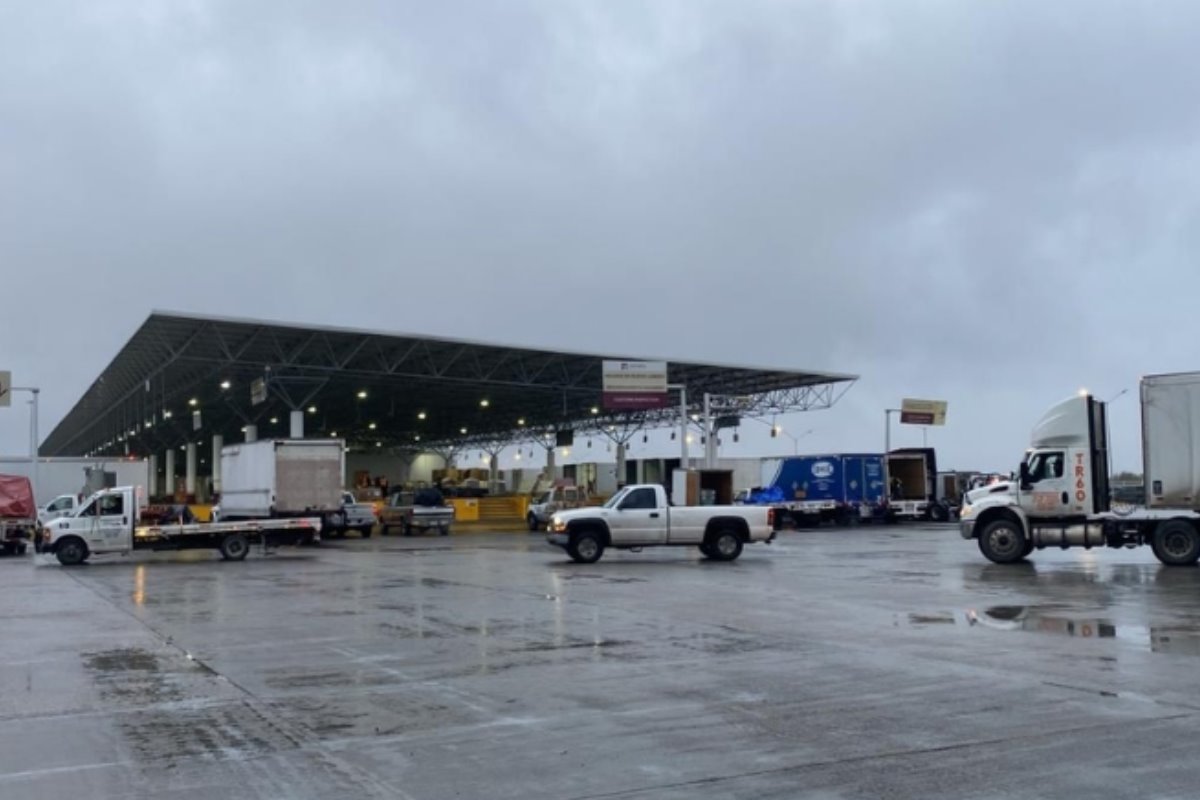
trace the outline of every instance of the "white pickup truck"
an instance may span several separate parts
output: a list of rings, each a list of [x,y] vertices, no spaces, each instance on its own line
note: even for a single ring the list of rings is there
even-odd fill
[[[621,490],[602,506],[556,513],[551,519],[547,536],[548,542],[564,549],[573,560],[580,563],[595,563],[607,548],[638,550],[644,547],[659,546],[695,546],[708,558],[721,561],[731,561],[739,557],[745,543],[760,542],[770,543],[775,539],[772,508],[751,506],[721,506],[671,507],[662,485],[631,485]]]

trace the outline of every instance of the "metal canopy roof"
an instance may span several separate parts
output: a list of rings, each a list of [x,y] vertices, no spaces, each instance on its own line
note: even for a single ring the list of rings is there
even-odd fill
[[[421,336],[153,312],[39,448],[43,455],[125,454],[144,455],[215,434],[239,442],[243,425],[257,424],[259,438],[286,437],[290,410],[304,409],[306,436],[338,435],[352,445],[387,448],[452,450],[460,446],[495,446],[529,439],[555,429],[630,431],[677,421],[679,407],[645,412],[607,412],[600,408],[603,359],[631,357],[545,350]],[[721,396],[725,405],[743,415],[761,416],[832,406],[857,376],[694,363],[668,360],[669,381],[686,385],[690,407],[700,409],[704,392]],[[268,400],[252,406],[250,383],[267,377]],[[199,411],[200,429],[195,431],[192,411]]]

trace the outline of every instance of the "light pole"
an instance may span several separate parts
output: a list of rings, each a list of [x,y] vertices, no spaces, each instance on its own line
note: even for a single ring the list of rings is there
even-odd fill
[[[792,440],[793,444],[793,455],[798,455],[798,444],[799,440],[813,433],[815,429],[809,429],[803,432],[798,436],[794,436],[784,429],[781,425],[775,424],[771,424],[771,434],[772,438],[776,438],[781,434]]]
[[[13,386],[10,390],[14,392],[29,392],[32,396],[30,403],[31,407],[30,424],[30,456],[32,464],[31,469],[31,482],[36,506],[38,502],[38,446],[39,442],[38,419],[38,403],[40,388],[36,387],[23,387]]]
[[[680,393],[680,425],[681,457],[680,468],[686,471],[689,467],[688,461],[689,459],[687,438],[689,421],[688,419],[687,394],[686,385],[682,384],[668,384],[668,390],[678,390]]]
[[[887,408],[885,411],[885,445],[883,457],[883,476],[885,497],[891,500],[890,472],[888,465],[888,455],[890,452],[890,418],[893,413],[900,413],[901,409]]]

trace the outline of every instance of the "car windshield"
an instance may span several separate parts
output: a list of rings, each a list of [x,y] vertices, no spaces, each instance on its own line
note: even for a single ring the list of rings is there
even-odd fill
[[[604,503],[602,507],[608,509],[616,508],[628,493],[630,489],[626,488],[613,495],[608,501]]]

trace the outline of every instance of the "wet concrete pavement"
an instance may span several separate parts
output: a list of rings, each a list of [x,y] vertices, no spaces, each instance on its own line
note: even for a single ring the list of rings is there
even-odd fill
[[[1200,569],[1163,569],[1147,551],[1039,552],[1030,565],[992,566],[950,526],[787,532],[776,546],[752,546],[736,564],[706,563],[691,549],[608,554],[597,565],[575,565],[531,534],[349,540],[227,564],[206,553],[140,555],[69,570],[28,559],[0,559],[4,630],[0,658],[0,798],[27,798],[281,798],[1056,798],[1195,797],[1194,742],[1200,730]]]

